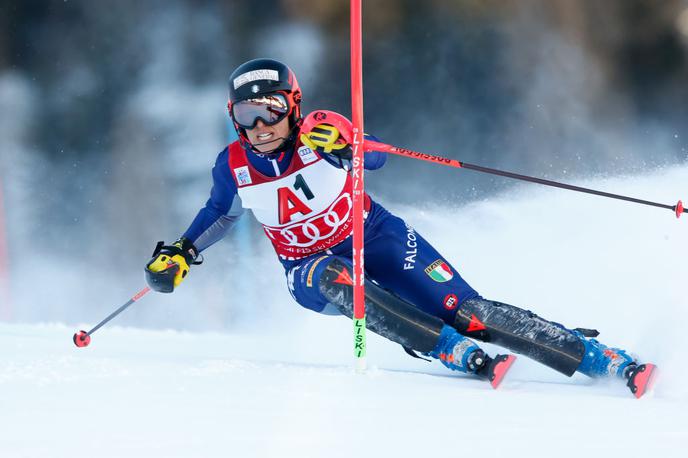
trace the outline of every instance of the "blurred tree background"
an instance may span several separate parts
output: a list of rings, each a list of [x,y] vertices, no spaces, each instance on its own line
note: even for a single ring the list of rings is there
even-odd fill
[[[326,107],[350,115],[348,1],[285,0],[245,1],[176,0],[0,0],[0,183],[4,204],[13,294],[17,303],[51,302],[39,315],[51,319],[78,319],[65,299],[55,299],[57,285],[83,284],[82,288],[109,288],[112,283],[140,283],[142,266],[158,238],[175,239],[186,227],[207,197],[213,160],[233,134],[226,113],[226,78],[238,64],[255,57],[274,57],[293,67],[304,91],[305,111]],[[377,0],[364,2],[364,71],[366,130],[391,143],[483,165],[556,179],[635,172],[686,161],[688,154],[688,0],[612,0]],[[457,205],[510,190],[512,182],[393,157],[382,171],[368,176],[369,192],[389,204],[428,202]],[[246,218],[218,252],[226,265],[248,269],[242,262],[256,258],[266,247],[250,218]],[[208,303],[221,303],[232,289],[231,267],[208,278],[227,286],[204,293]],[[17,307],[13,315],[18,319],[36,319],[35,312]],[[100,269],[98,281],[83,274]],[[33,285],[51,285],[42,292]]]

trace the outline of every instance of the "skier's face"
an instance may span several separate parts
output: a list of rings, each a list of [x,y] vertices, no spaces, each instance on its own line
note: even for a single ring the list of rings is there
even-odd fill
[[[261,152],[270,152],[279,146],[289,135],[289,120],[287,116],[283,120],[271,126],[265,125],[262,120],[258,119],[256,126],[252,129],[246,129],[246,133],[250,142],[254,148]]]

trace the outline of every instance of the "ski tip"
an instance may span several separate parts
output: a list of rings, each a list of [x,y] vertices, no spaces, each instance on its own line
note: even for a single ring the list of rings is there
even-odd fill
[[[508,371],[516,359],[515,355],[497,355],[494,359],[493,366],[491,370],[490,378],[490,382],[493,388],[497,389],[501,383],[505,375]]]
[[[658,372],[656,365],[649,363],[639,365],[636,371],[628,382],[628,386],[633,394],[638,399],[651,390],[654,384]]]

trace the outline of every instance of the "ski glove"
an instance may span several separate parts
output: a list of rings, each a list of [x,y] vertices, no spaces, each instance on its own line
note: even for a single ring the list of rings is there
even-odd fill
[[[154,290],[159,292],[170,293],[181,283],[188,273],[190,265],[201,264],[203,260],[197,261],[199,255],[198,251],[191,241],[183,237],[171,245],[165,245],[163,241],[158,242],[151,259],[147,264],[145,269],[147,284]]]
[[[337,128],[327,124],[318,124],[309,132],[300,134],[301,142],[306,146],[320,153],[331,154],[343,159],[350,160],[352,156],[352,149],[341,136]]]

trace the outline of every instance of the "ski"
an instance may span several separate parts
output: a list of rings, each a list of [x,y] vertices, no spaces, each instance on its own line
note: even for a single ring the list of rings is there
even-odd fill
[[[491,358],[478,370],[477,375],[486,378],[494,389],[497,389],[501,383],[504,377],[509,370],[516,359],[516,356],[512,355],[497,355],[493,358]]]
[[[649,363],[645,363],[637,366],[630,374],[627,385],[632,393],[639,399],[646,393],[651,390],[657,375],[657,369],[656,365]]]

